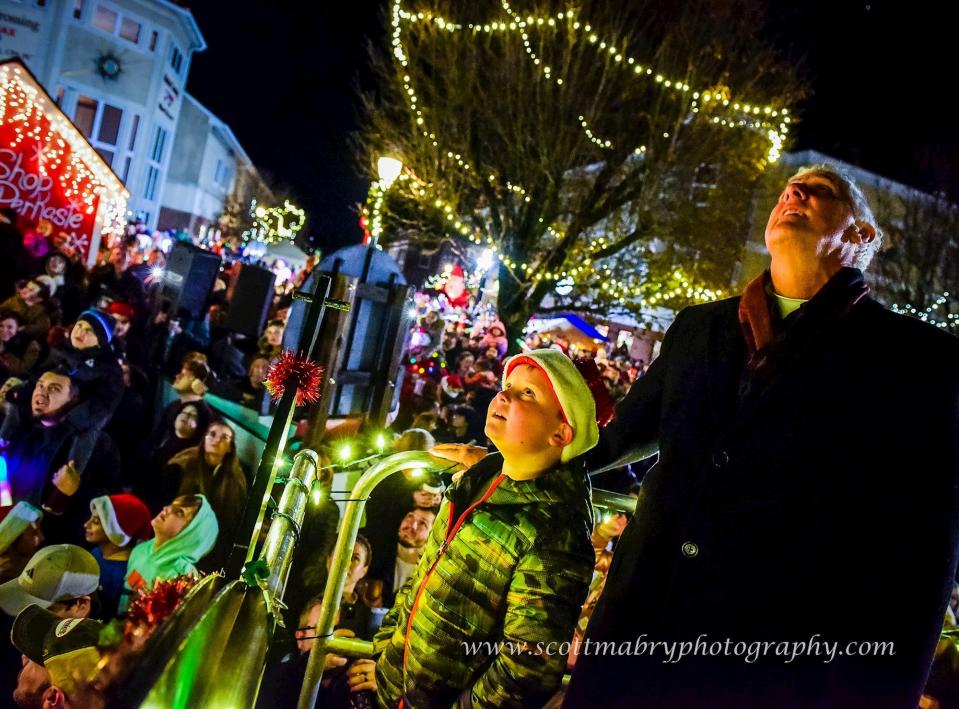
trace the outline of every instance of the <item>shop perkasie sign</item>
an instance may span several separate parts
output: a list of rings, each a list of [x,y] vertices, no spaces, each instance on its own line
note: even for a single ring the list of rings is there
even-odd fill
[[[52,160],[38,142],[26,140],[16,144],[14,133],[8,125],[0,125],[0,167],[0,206],[11,206],[21,217],[21,226],[34,225],[42,219],[50,220],[55,231],[69,234],[76,250],[85,258],[88,252],[100,197],[94,193],[82,194],[72,179],[69,148]]]

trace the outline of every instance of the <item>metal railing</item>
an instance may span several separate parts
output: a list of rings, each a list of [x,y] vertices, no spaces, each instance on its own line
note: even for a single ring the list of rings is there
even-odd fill
[[[311,650],[298,704],[299,709],[312,709],[315,703],[327,656],[331,652],[342,655],[356,657],[372,657],[372,642],[357,639],[333,637],[335,616],[339,608],[354,546],[365,506],[371,492],[380,482],[400,470],[417,467],[427,470],[440,470],[449,468],[451,462],[431,457],[426,452],[412,451],[391,455],[376,463],[363,473],[355,485],[346,506],[333,554],[320,612],[315,631],[316,639]]]
[[[432,457],[424,452],[414,451],[394,454],[378,462],[364,472],[352,490],[339,531],[315,632],[316,638],[311,650],[298,704],[298,709],[310,709],[314,707],[327,656],[331,654],[359,658],[373,658],[373,643],[364,639],[333,637],[335,615],[339,608],[356,538],[365,505],[374,487],[394,473],[412,467],[421,467],[424,471],[449,469],[450,462]],[[595,488],[592,492],[592,506],[611,512],[634,514],[637,502],[635,497]]]

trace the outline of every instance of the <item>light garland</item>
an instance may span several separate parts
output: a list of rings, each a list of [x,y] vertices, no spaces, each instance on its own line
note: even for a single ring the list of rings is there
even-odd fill
[[[788,109],[754,105],[733,99],[727,89],[706,88],[696,91],[686,82],[674,77],[668,77],[651,67],[642,65],[637,59],[596,34],[590,24],[578,21],[575,10],[561,11],[554,16],[528,16],[524,18],[514,11],[507,0],[501,0],[501,5],[510,22],[496,21],[484,24],[461,24],[427,12],[414,13],[403,9],[402,0],[394,0],[391,19],[393,55],[405,69],[410,62],[402,40],[402,22],[433,24],[446,32],[468,31],[475,33],[519,32],[525,52],[535,66],[539,67],[544,78],[562,86],[565,78],[554,75],[554,69],[543,62],[533,49],[527,28],[544,27],[554,28],[563,23],[570,33],[582,33],[597,50],[608,54],[637,80],[651,79],[665,88],[680,93],[692,95],[691,112],[698,113],[702,104],[724,112],[726,117],[715,116],[712,123],[724,126],[759,129],[771,143],[766,158],[770,164],[778,160],[791,122]],[[439,149],[439,138],[426,127],[426,118],[421,108],[417,105],[419,100],[409,74],[403,74],[404,94],[422,135],[435,148]],[[613,142],[597,137],[589,127],[585,117],[579,116],[580,123],[590,141],[604,149],[613,149]],[[474,167],[459,155],[446,151],[447,157],[453,158],[466,171]],[[771,123],[769,119],[778,119],[778,124]]]
[[[121,233],[125,225],[126,204],[129,194],[118,178],[75,126],[67,120],[45,93],[30,81],[28,72],[15,62],[0,66],[0,125],[12,130],[13,138],[0,147],[28,157],[24,160],[35,163],[35,174],[15,165],[10,168],[13,172],[22,171],[19,187],[33,197],[42,187],[42,182],[47,181],[47,190],[52,186],[52,180],[56,179],[62,196],[73,212],[93,217],[100,209],[102,233],[108,237]],[[79,246],[89,244],[90,233],[75,234]]]
[[[253,207],[253,214],[255,218],[254,229],[261,240],[268,244],[273,244],[285,239],[292,241],[305,223],[306,217],[305,211],[286,199],[282,206],[265,207],[261,205]]]
[[[951,329],[959,327],[959,313],[948,313],[945,320],[940,320],[933,316],[940,306],[945,305],[948,301],[950,296],[950,292],[943,292],[936,298],[932,304],[923,310],[919,310],[914,306],[910,305],[900,306],[897,304],[893,304],[890,309],[894,313],[915,317],[922,321],[941,329]]]

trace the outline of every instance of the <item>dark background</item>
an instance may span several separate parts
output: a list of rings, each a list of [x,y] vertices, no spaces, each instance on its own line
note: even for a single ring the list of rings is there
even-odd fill
[[[209,47],[194,57],[187,89],[231,127],[256,166],[293,194],[306,209],[312,245],[327,251],[362,239],[355,205],[365,199],[369,179],[352,155],[348,137],[358,124],[357,89],[371,81],[366,68],[369,42],[385,45],[387,0],[323,0],[298,3],[233,0],[229,3],[206,2],[191,8]],[[959,198],[959,164],[952,94],[956,92],[956,17],[943,5],[926,2],[824,2],[820,0],[775,1],[771,3],[765,36],[808,77],[815,93],[795,110],[800,121],[789,150],[815,149],[903,183]]]

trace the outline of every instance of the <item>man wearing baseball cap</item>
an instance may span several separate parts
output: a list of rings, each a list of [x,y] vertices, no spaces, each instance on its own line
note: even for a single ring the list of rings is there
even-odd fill
[[[39,526],[43,511],[28,502],[21,500],[12,506],[0,508],[0,581],[6,581],[18,576],[36,551],[43,539]]]
[[[7,640],[15,617],[26,607],[34,604],[46,609],[60,618],[85,618],[93,614],[94,599],[99,582],[99,567],[91,554],[78,546],[64,544],[46,547],[36,552],[18,577],[0,586],[0,657],[0,697],[10,697],[21,664],[14,649]]]
[[[43,706],[60,707],[79,706],[83,703],[78,700],[79,691],[96,677],[100,655],[97,646],[103,624],[95,620],[73,618],[65,619],[36,605],[30,605],[19,614],[14,622],[10,638],[13,644],[23,655],[23,665],[13,697],[18,706]]]
[[[45,547],[36,552],[19,577],[0,585],[0,608],[7,616],[14,617],[28,605],[35,604],[65,618],[82,618],[91,616],[94,595],[99,585],[100,570],[95,558],[86,550],[72,544],[62,544]]]

